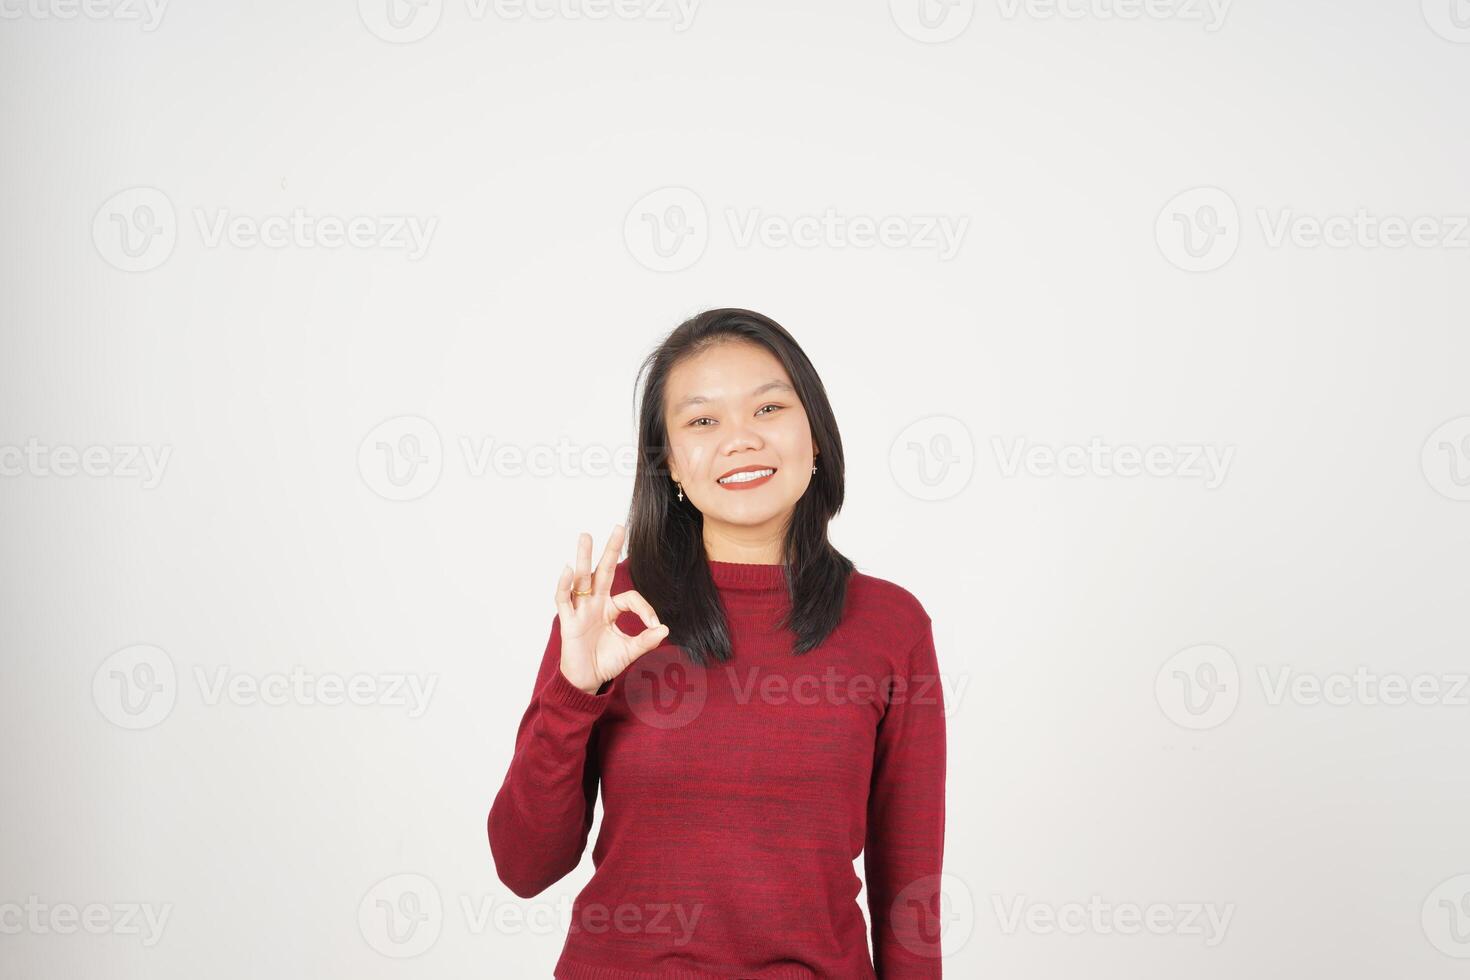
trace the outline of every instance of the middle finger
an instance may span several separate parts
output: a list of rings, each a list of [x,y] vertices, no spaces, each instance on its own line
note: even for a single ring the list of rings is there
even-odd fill
[[[590,569],[591,565],[592,539],[590,534],[583,532],[579,536],[575,569],[574,586],[573,591],[583,591],[590,592],[591,588]]]
[[[595,574],[593,587],[594,592],[604,596],[610,594],[610,587],[615,575],[616,565],[621,549],[625,528],[620,524],[616,524],[612,530]]]

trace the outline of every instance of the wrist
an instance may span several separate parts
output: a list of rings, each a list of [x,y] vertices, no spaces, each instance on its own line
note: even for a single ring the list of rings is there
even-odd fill
[[[567,672],[563,666],[560,670],[567,682],[580,691],[590,696],[596,696],[602,685],[601,682],[593,681],[589,689],[585,681],[580,680]]]

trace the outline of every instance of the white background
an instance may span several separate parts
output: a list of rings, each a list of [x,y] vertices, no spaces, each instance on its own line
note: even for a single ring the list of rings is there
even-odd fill
[[[1470,351],[1465,318],[1470,8],[1463,0],[1203,3],[936,3],[920,21],[916,2],[713,2],[591,20],[574,6],[537,19],[460,0],[409,8],[395,30],[381,2],[189,4],[76,12],[62,0],[4,0],[0,28],[4,261],[0,268],[0,540],[4,831],[0,838],[0,976],[21,978],[548,977],[591,860],[535,900],[518,900],[496,879],[484,832],[552,617],[551,588],[584,529],[600,544],[625,513],[632,479],[584,465],[631,444],[635,368],[663,332],[707,306],[750,306],[788,326],[824,376],[845,439],[849,496],[832,538],[864,571],[902,584],[925,603],[950,691],[945,975],[1023,978],[1461,977],[1470,941],[1465,621],[1470,510]],[[296,668],[385,690],[397,675],[435,684],[424,708],[212,697],[217,677],[263,682]],[[209,237],[220,215],[248,229],[298,210],[311,222],[363,219],[382,236],[334,248],[308,236],[278,246]],[[1129,476],[1094,460],[1066,474],[1013,450],[1062,453],[1095,439],[1105,449],[1162,447],[1155,472]],[[387,935],[377,901],[439,900],[405,944]],[[476,454],[501,445],[567,454],[536,474]],[[377,444],[412,448],[420,435],[418,483],[394,484]],[[117,692],[155,667],[153,716],[129,714]],[[779,235],[831,210],[845,230],[805,247]],[[433,227],[420,256],[394,245],[393,215]],[[1351,679],[1333,704],[1278,681]],[[966,229],[952,255],[922,231],[937,219]],[[864,246],[850,223],[887,218],[895,237]],[[129,904],[169,915],[154,937],[123,916]],[[1230,460],[1213,481],[1186,462],[1208,448]],[[1128,908],[1153,907],[1166,927],[1126,931]],[[1420,244],[1380,244],[1414,219],[1427,219]],[[66,925],[91,904],[107,906],[96,934]],[[68,471],[64,449],[93,450],[93,474]],[[1382,703],[1424,674],[1422,703]],[[1104,914],[1046,927],[1096,898]],[[1346,231],[1336,245],[1312,244],[1313,224]],[[1218,935],[1192,905],[1230,916]],[[167,458],[153,479],[131,455]]]

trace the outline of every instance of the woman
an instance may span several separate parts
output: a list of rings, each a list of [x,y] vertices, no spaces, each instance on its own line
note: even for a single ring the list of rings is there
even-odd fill
[[[570,872],[581,860],[600,790],[605,812],[592,855],[595,872],[574,902],[568,936],[553,976],[562,980],[632,980],[636,978],[940,978],[939,893],[944,834],[945,724],[930,619],[915,596],[893,583],[861,573],[828,542],[827,527],[844,499],[843,446],[823,385],[803,351],[780,324],[747,309],[716,309],[684,322],[648,357],[640,407],[639,458],[629,522],[629,558],[619,563],[625,528],[616,525],[593,571],[591,536],[579,535],[575,567],[564,567],[554,592],[557,611],[507,775],[488,816],[489,839],[499,878],[518,896],[531,898]],[[872,942],[870,957],[853,865],[863,854]]]

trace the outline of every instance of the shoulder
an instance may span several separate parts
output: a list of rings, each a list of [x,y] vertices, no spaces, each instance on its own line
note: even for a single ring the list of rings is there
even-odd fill
[[[912,639],[922,635],[930,626],[930,617],[920,600],[908,589],[890,580],[855,569],[849,580],[844,617],[866,622],[888,634],[896,641],[906,637]]]

